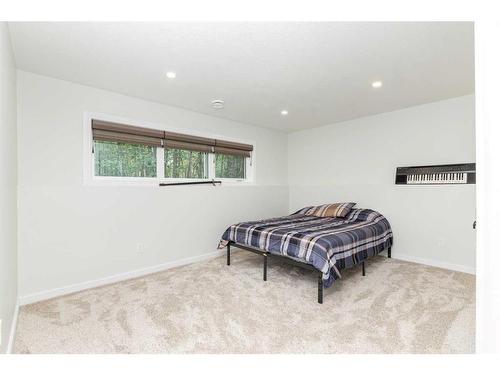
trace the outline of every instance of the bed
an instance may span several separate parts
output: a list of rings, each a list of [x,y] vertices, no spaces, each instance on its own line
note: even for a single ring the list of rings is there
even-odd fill
[[[318,277],[318,302],[323,304],[323,289],[331,286],[337,279],[341,278],[340,270],[361,264],[363,277],[365,273],[365,260],[387,249],[390,259],[393,234],[389,222],[383,215],[373,210],[356,208],[351,209],[345,217],[319,217],[306,214],[314,207],[306,207],[293,214],[286,216],[256,221],[244,222],[232,225],[225,231],[219,244],[220,249],[227,248],[227,265],[230,266],[231,246],[255,253],[263,257],[263,280],[267,281],[267,268],[268,258],[278,258],[282,261],[316,272]]]

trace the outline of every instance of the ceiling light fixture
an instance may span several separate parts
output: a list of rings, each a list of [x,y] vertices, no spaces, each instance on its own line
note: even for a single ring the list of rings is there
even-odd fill
[[[380,81],[376,81],[372,82],[372,87],[374,88],[378,88],[382,87],[382,82]]]
[[[288,111],[286,110],[282,110],[281,113],[281,115],[285,116],[288,115]]]
[[[218,100],[213,100],[211,103],[213,108],[216,109],[223,109],[225,104],[223,100],[217,99]]]
[[[174,79],[176,77],[176,73],[174,72],[167,72],[166,74],[167,78],[172,79]]]

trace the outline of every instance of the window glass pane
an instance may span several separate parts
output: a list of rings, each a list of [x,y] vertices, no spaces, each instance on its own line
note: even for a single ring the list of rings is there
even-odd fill
[[[245,179],[245,173],[246,157],[241,155],[235,155],[215,154],[215,176],[219,178],[236,178]]]
[[[156,177],[156,147],[152,146],[131,144],[102,141],[94,141],[95,176],[102,176],[139,177]]]
[[[204,152],[175,149],[165,149],[165,178],[183,178],[204,179],[208,178],[208,170],[207,166],[208,162],[208,154]]]

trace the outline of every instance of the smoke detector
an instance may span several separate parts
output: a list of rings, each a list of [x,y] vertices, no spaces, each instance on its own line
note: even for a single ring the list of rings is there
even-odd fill
[[[212,108],[217,109],[223,109],[225,104],[223,100],[217,99],[218,100],[214,100],[210,103],[212,104]]]

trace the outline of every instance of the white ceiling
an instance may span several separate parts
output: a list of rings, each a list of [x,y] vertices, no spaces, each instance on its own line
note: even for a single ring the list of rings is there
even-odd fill
[[[424,23],[134,23],[9,23],[16,61],[19,69],[92,86],[246,123],[287,131],[308,128],[472,93],[474,89],[473,23],[428,22]],[[225,99],[226,107],[221,110],[212,109],[210,104],[213,99]],[[166,71],[175,71],[178,77],[171,81],[165,77]],[[383,81],[383,88],[373,89],[370,83],[375,80]],[[280,116],[281,109],[289,110],[289,116]]]

